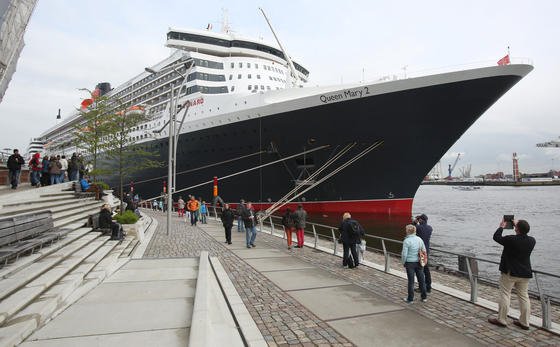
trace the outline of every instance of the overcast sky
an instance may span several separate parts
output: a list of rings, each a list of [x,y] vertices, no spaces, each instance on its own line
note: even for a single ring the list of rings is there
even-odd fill
[[[560,2],[556,1],[329,1],[184,1],[123,0],[117,1],[39,0],[25,35],[25,46],[19,60],[16,72],[0,106],[0,148],[18,147],[24,151],[30,139],[54,124],[57,111],[61,107],[63,117],[69,116],[85,96],[78,88],[93,88],[98,82],[107,81],[115,87],[169,55],[170,49],[164,47],[167,29],[173,27],[204,29],[211,22],[215,31],[220,31],[222,8],[226,8],[232,30],[243,35],[273,41],[272,35],[258,9],[259,5],[264,8],[284,46],[295,59],[310,71],[310,83],[320,85],[352,82],[375,80],[384,75],[403,72],[401,67],[406,66],[408,72],[486,61],[492,64],[505,55],[509,44],[512,57],[526,57],[532,59],[535,69],[482,116],[449,151],[442,161],[444,170],[458,152],[464,153],[457,167],[472,164],[473,174],[501,171],[511,173],[511,154],[516,151],[520,157],[520,168],[524,173],[560,169],[560,149],[537,149],[535,143],[556,139],[560,134],[560,101],[558,83],[560,76],[559,20]]]

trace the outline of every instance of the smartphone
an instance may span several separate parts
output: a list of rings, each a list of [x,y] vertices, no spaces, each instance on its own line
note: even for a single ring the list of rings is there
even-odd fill
[[[504,214],[503,219],[506,223],[506,227],[505,225],[504,229],[513,229],[513,225],[514,215],[505,215]]]

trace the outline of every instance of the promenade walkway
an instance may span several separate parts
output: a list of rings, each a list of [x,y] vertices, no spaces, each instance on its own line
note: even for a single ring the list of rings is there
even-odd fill
[[[498,328],[487,323],[487,318],[495,312],[434,290],[425,304],[417,300],[410,306],[401,300],[406,294],[406,282],[402,278],[363,266],[353,269],[342,269],[340,258],[308,248],[287,250],[283,239],[264,233],[257,234],[256,248],[246,249],[244,233],[238,233],[234,227],[232,245],[224,244],[223,229],[220,224],[212,220],[207,224],[194,227],[174,216],[170,236],[166,235],[166,216],[160,212],[146,211],[158,220],[159,226],[144,254],[144,258],[195,257],[204,249],[219,259],[269,346],[301,345],[378,346],[475,346],[480,345],[513,346],[560,346],[560,337],[542,330],[533,328],[529,331],[522,331],[512,326],[508,328]]]

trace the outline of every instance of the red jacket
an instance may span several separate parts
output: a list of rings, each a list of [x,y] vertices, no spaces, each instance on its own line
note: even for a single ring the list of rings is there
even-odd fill
[[[41,171],[42,169],[42,164],[40,160],[40,153],[35,153],[32,158],[29,162],[29,167],[30,167],[32,171]]]

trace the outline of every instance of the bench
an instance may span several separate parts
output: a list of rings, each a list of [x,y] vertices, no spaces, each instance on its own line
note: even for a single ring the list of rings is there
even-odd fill
[[[44,244],[53,242],[65,234],[56,230],[55,231],[51,211],[41,211],[26,214],[22,214],[9,217],[0,218],[0,263],[7,264],[8,260],[14,258],[18,259],[20,255],[26,252],[32,253],[37,247],[41,248]]]

